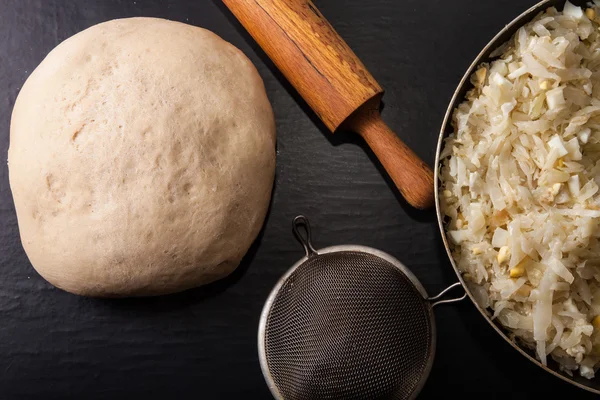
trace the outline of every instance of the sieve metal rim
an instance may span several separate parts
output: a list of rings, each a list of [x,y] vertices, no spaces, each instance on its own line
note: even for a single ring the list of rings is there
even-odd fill
[[[431,328],[431,338],[430,351],[426,366],[419,382],[411,395],[410,400],[415,399],[422,389],[430,374],[435,356],[437,339],[434,313],[433,308],[437,303],[431,302],[443,295],[446,291],[433,298],[429,297],[424,287],[412,272],[396,258],[382,251],[370,247],[359,245],[343,245],[329,246],[315,251],[312,245],[308,228],[308,239],[300,238],[306,252],[305,256],[288,269],[284,275],[279,279],[266,300],[261,313],[258,332],[258,349],[260,366],[267,385],[274,398],[278,400],[284,400],[270,372],[267,361],[265,342],[267,321],[275,299],[281,288],[298,267],[312,257],[339,252],[351,251],[360,252],[381,258],[395,267],[407,277],[420,294],[425,304]]]

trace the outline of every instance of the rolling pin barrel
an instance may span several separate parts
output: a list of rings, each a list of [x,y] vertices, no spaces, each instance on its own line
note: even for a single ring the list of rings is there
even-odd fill
[[[332,133],[341,127],[359,133],[367,142],[407,201],[419,209],[429,208],[433,203],[433,175],[431,169],[390,130],[380,118],[379,108],[383,90],[354,53],[323,16],[310,0],[223,0],[225,4]]]

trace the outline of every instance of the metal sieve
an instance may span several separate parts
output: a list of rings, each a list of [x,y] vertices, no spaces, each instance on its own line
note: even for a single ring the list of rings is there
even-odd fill
[[[434,297],[430,297],[415,276],[399,261],[386,253],[367,247],[354,245],[336,246],[315,250],[312,244],[309,221],[302,215],[293,220],[293,232],[304,248],[306,256],[291,267],[275,286],[267,300],[260,319],[258,341],[260,364],[269,388],[276,399],[411,399],[416,397],[427,379],[433,362],[436,342],[433,309],[436,305],[462,300],[466,295],[456,299],[439,300],[447,291],[461,284],[457,282]],[[299,230],[304,227],[304,236]]]

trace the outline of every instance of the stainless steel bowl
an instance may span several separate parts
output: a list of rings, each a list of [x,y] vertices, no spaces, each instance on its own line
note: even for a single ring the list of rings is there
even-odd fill
[[[554,6],[561,11],[566,0],[544,0],[524,12],[507,25],[490,41],[474,60],[460,82],[453,96],[445,115],[438,140],[435,163],[435,198],[439,229],[449,258],[456,273],[467,294],[481,314],[496,331],[502,337],[515,349],[532,362],[551,374],[578,387],[600,395],[600,375],[591,381],[579,376],[570,376],[558,370],[558,365],[549,360],[548,367],[539,362],[532,351],[520,346],[509,338],[506,331],[499,323],[492,321],[488,312],[478,304],[463,278],[450,251],[439,200],[440,166],[440,154],[443,147],[443,141],[452,131],[451,121],[454,110],[465,98],[467,91],[471,89],[470,76],[481,63],[491,61],[490,54],[501,45],[509,40],[517,30],[547,8]],[[586,0],[570,0],[574,5],[585,6],[587,2]]]

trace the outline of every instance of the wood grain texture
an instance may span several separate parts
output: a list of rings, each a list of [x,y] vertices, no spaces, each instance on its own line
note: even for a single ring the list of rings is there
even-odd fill
[[[386,251],[407,265],[432,295],[456,280],[439,240],[433,212],[419,213],[402,206],[361,139],[341,132],[332,136],[318,120],[219,0],[1,0],[0,21],[0,152],[6,158],[11,113],[16,95],[27,76],[53,47],[76,32],[108,19],[141,16],[162,17],[210,29],[242,50],[256,64],[274,108],[278,134],[277,175],[271,210],[259,242],[234,279],[202,289],[153,299],[121,300],[92,300],[70,295],[50,286],[33,270],[22,249],[9,187],[6,162],[0,164],[0,400],[133,400],[198,399],[207,400],[272,399],[261,374],[256,348],[259,313],[274,284],[304,253],[290,232],[292,218],[301,212],[310,218],[316,248],[342,244],[362,244]],[[506,23],[537,0],[482,1],[478,0],[369,0],[317,0],[319,8],[386,90],[384,119],[420,157],[432,164],[440,125],[449,100],[465,69],[485,44]],[[433,370],[419,400],[437,400],[455,396],[463,400],[497,399],[526,400],[539,398],[591,400],[595,397],[555,379],[522,358],[493,331],[469,302],[436,308],[437,350]]]
[[[430,168],[386,126],[379,116],[380,100],[383,94],[383,90],[354,53],[310,0],[222,0],[313,110],[331,131],[336,131],[340,126],[359,133],[366,141],[408,203],[419,209],[427,209],[434,205],[433,174]]]
[[[434,205],[433,171],[383,122],[379,110],[379,98],[374,98],[362,106],[350,116],[344,124],[349,130],[359,133],[376,156],[383,166],[402,195],[412,206],[422,210],[430,208]]]
[[[384,91],[366,69],[362,63],[310,0],[275,1],[271,0],[222,0],[319,117],[331,131],[335,131],[349,115],[368,100]]]

